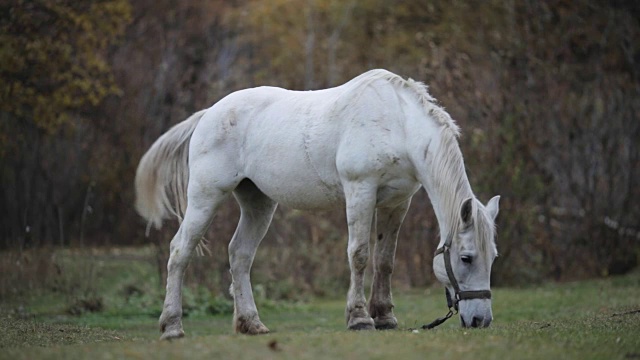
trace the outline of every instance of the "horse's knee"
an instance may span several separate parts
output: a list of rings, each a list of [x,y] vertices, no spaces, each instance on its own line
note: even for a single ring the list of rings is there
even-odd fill
[[[363,271],[366,267],[369,257],[369,247],[367,243],[361,244],[349,250],[349,259],[352,266],[354,270],[359,271]]]
[[[394,262],[391,258],[391,260],[382,260],[377,263],[375,269],[379,274],[384,275],[391,275],[393,272],[394,266]]]

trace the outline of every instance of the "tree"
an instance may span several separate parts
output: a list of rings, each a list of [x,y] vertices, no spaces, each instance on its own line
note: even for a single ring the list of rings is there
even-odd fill
[[[81,116],[108,96],[121,94],[112,77],[107,59],[109,50],[123,32],[130,18],[130,6],[126,0],[103,0],[83,1],[61,0],[42,0],[38,1],[11,1],[0,6],[0,119],[0,159],[3,188],[0,193],[4,216],[0,221],[8,233],[3,235],[6,244],[17,239],[24,245],[25,239],[32,238],[42,241],[56,237],[63,241],[64,234],[62,201],[83,202],[84,195],[73,191],[82,179],[68,177],[82,159],[82,146],[73,139],[83,127]],[[63,155],[69,151],[66,145],[73,146],[71,157]]]

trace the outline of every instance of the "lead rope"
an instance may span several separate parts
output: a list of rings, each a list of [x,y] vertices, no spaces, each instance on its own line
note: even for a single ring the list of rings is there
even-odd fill
[[[424,330],[429,330],[434,328],[440,325],[446,321],[454,315],[458,313],[458,309],[457,304],[458,303],[454,304],[447,288],[445,288],[445,293],[447,301],[447,305],[449,309],[448,313],[443,317],[438,318],[428,324],[422,325],[420,328]],[[412,331],[417,330],[413,328],[409,328],[408,331]]]
[[[424,325],[420,328],[424,330],[429,330],[434,328],[440,325],[450,318],[454,315],[454,312],[450,309],[448,313],[443,317],[435,319],[435,320],[428,324]]]
[[[438,318],[428,324],[421,326],[421,329],[425,330],[429,330],[434,328],[440,325],[446,321],[454,315],[458,313],[457,303],[454,305],[449,292],[445,287],[445,293],[449,310],[447,314],[443,317]],[[454,312],[455,309],[455,314]]]
[[[445,287],[445,292],[447,303],[449,310],[447,314],[443,317],[438,318],[428,324],[423,325],[420,329],[427,330],[432,329],[442,324],[454,315],[458,313],[458,300],[459,287],[457,281],[453,275],[453,272],[450,259],[449,251],[453,238],[453,231],[448,236],[443,246],[437,249],[433,257],[442,254],[444,258],[446,272],[451,284],[454,288],[455,294],[455,302],[452,298],[447,287]]]
[[[432,329],[442,324],[454,315],[458,313],[458,303],[457,294],[459,290],[458,284],[453,274],[450,261],[449,248],[451,245],[453,237],[453,233],[450,233],[442,247],[438,248],[435,253],[434,257],[440,254],[443,254],[447,274],[451,284],[456,292],[456,299],[454,303],[448,288],[445,287],[445,292],[447,303],[449,310],[447,314],[443,317],[438,318],[428,324],[421,326],[421,329],[426,330]]]

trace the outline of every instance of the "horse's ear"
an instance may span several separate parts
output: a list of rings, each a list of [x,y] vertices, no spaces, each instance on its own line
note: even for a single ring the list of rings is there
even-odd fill
[[[472,220],[472,204],[473,198],[469,198],[464,201],[462,205],[460,214],[461,214],[462,223],[466,226],[471,224]]]
[[[495,196],[487,203],[486,208],[489,214],[492,218],[494,220],[495,220],[499,212],[499,204],[500,196],[498,195],[496,196]]]

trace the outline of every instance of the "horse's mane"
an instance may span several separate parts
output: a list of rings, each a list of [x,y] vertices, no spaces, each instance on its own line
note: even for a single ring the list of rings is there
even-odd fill
[[[433,173],[438,175],[433,179],[435,184],[443,195],[440,205],[444,213],[448,229],[441,229],[445,237],[451,232],[456,233],[461,227],[461,217],[460,212],[462,204],[467,198],[472,198],[472,213],[474,237],[479,255],[487,258],[487,263],[491,263],[491,258],[496,252],[495,243],[493,238],[495,232],[493,220],[487,212],[484,206],[473,194],[466,175],[463,157],[458,145],[457,140],[450,132],[443,131],[440,143],[432,158]]]
[[[444,212],[447,229],[441,229],[445,236],[452,232],[457,232],[460,227],[460,211],[462,203],[469,198],[473,198],[472,205],[472,216],[474,220],[474,228],[476,244],[479,255],[489,257],[496,253],[493,237],[495,232],[493,221],[485,210],[483,205],[478,201],[472,191],[467,178],[463,158],[457,140],[460,134],[460,128],[446,111],[438,105],[435,98],[428,93],[428,87],[424,83],[410,79],[405,79],[400,76],[383,69],[374,69],[361,75],[348,82],[354,89],[368,86],[381,79],[399,89],[407,89],[416,95],[416,99],[422,106],[426,114],[438,124],[442,126],[441,140],[431,159],[433,168],[433,173],[438,175],[434,180],[434,184],[443,195],[440,205]],[[493,261],[488,257],[487,261]]]
[[[376,69],[365,72],[347,83],[352,85],[357,88],[370,85],[377,80],[384,80],[397,88],[410,90],[415,94],[417,99],[427,114],[435,121],[449,131],[457,138],[460,134],[460,129],[448,113],[441,107],[437,104],[437,100],[429,94],[427,85],[422,82],[411,79],[412,78],[405,79],[398,75],[383,69]]]
[[[445,236],[450,232],[458,232],[461,227],[461,216],[460,211],[463,203],[467,198],[472,198],[472,213],[474,237],[476,242],[476,247],[479,256],[485,256],[488,265],[493,261],[492,257],[496,254],[496,245],[494,239],[495,230],[493,220],[486,210],[484,206],[474,195],[467,178],[462,154],[456,138],[451,132],[443,131],[441,137],[441,141],[432,158],[433,173],[436,174],[435,183],[443,195],[441,205],[445,215],[448,229],[441,229]]]

